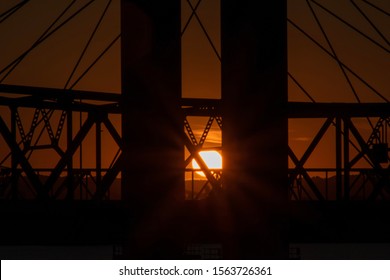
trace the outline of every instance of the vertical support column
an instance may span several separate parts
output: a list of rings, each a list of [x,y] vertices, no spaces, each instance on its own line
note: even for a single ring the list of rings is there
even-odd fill
[[[16,200],[18,197],[18,178],[19,176],[17,168],[17,159],[15,151],[11,151],[11,164],[12,170],[11,179],[12,199]],[[12,140],[13,138],[15,142],[17,142],[16,137],[16,112],[17,108],[13,107],[11,107],[11,130]]]
[[[79,194],[80,200],[83,200],[83,180],[84,176],[83,171],[83,143],[81,142],[79,146],[79,185],[78,183],[79,189]],[[81,111],[79,114],[79,129],[81,129],[83,122],[83,116]],[[81,105],[82,101],[80,98],[80,103]],[[87,181],[87,178],[86,179]]]
[[[226,229],[230,236],[230,240],[224,250],[233,258],[271,259],[288,257],[288,244],[286,230],[288,207],[288,153],[287,130],[287,61],[286,0],[261,2],[260,9],[256,1],[244,0],[223,0],[221,14],[222,22],[222,98],[224,123],[223,138],[224,171],[223,184],[228,194],[225,208],[229,209],[229,225]]]
[[[350,119],[346,117],[344,119],[344,134],[343,132],[344,140],[344,149],[343,147],[344,153],[344,200],[349,200],[350,198],[350,169],[349,148],[349,143],[350,139],[349,134],[349,125]]]
[[[101,183],[102,179],[101,173],[102,163],[101,142],[101,136],[102,138],[101,129],[101,121],[99,117],[96,122],[96,149],[96,192],[98,200],[102,200],[102,187]]]
[[[74,184],[73,163],[73,154],[69,159],[67,163],[67,199],[72,200],[74,199]],[[72,111],[68,110],[67,113],[67,150],[70,147],[73,139],[73,118]]]
[[[336,195],[336,200],[340,201],[342,198],[342,133],[341,128],[342,122],[341,124],[341,119],[338,115],[336,118],[336,140],[335,138],[336,144]]]
[[[180,214],[179,205],[184,199],[184,159],[183,128],[180,105],[181,93],[181,38],[180,34],[181,18],[180,0],[165,1],[157,0],[122,0],[122,108],[122,127],[124,166],[122,174],[122,198],[128,202],[134,219],[131,231],[127,257],[157,258],[161,255],[166,258],[172,255],[180,234],[175,221]]]

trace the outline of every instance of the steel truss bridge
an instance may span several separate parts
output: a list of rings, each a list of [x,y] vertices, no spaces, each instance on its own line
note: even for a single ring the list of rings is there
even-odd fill
[[[11,205],[9,201],[17,201],[18,205],[23,201],[37,201],[51,204],[87,200],[95,206],[110,201],[121,201],[123,195],[120,182],[124,164],[133,159],[124,157],[122,133],[118,120],[128,108],[121,94],[77,89],[77,85],[119,41],[120,36],[116,35],[81,72],[81,65],[113,1],[106,2],[98,20],[87,40],[63,88],[57,88],[8,84],[8,80],[26,57],[62,28],[92,6],[97,1],[86,1],[75,7],[77,1],[73,1],[58,16],[32,45],[0,70],[0,134],[4,143],[0,160],[0,196],[2,205]],[[378,91],[338,56],[332,41],[318,15],[320,11],[351,30],[388,55],[390,46],[384,31],[374,22],[365,9],[372,9],[381,14],[389,16],[388,12],[369,1],[351,1],[351,7],[360,13],[375,32],[375,36],[365,33],[335,12],[315,0],[308,0],[306,3],[325,41],[325,45],[316,39],[292,18],[287,17],[287,24],[322,52],[336,64],[357,102],[318,102],[289,69],[286,77],[310,102],[287,102],[285,110],[288,120],[315,119],[323,123],[300,157],[291,144],[288,149],[290,164],[288,171],[288,197],[290,201],[320,203],[351,201],[369,203],[390,200],[389,146],[390,106],[386,92]],[[196,159],[206,178],[201,192],[212,190],[217,193],[224,190],[223,171],[209,169],[199,154],[208,138],[212,125],[223,132],[223,99],[182,98],[180,103],[183,127],[181,143],[188,153],[184,159],[182,173],[195,172],[190,166],[192,159]],[[309,165],[310,158],[325,137],[334,137],[334,166],[314,168]],[[181,35],[185,34],[190,23],[197,22],[218,60],[222,61],[220,51],[203,24],[198,9],[202,4],[202,0],[195,3],[188,0],[181,4],[188,5],[189,15]],[[30,1],[21,1],[0,12],[0,25],[5,24],[24,9],[28,9]],[[366,86],[381,102],[372,103],[362,102],[352,77]],[[208,119],[199,139],[189,121],[190,117],[203,117]],[[37,163],[43,157],[51,157],[47,167]],[[201,193],[192,193],[185,198],[192,200],[202,197]],[[371,126],[369,134],[360,124],[363,119]],[[86,163],[93,153],[92,166]],[[108,145],[112,152],[106,153]],[[139,122],[144,122],[141,116]]]
[[[110,115],[121,114],[120,95],[107,93],[5,85],[1,85],[0,90],[13,96],[1,97],[1,105],[8,107],[9,116],[3,115],[0,121],[1,134],[8,145],[9,152],[3,161],[11,157],[12,166],[2,168],[1,187],[3,199],[23,199],[20,193],[20,179],[31,192],[26,198],[110,200],[109,191],[115,179],[121,171],[123,159],[121,152],[122,143],[120,133],[110,119]],[[390,105],[386,103],[356,104],[337,103],[327,104],[290,102],[288,108],[288,118],[316,118],[323,119],[324,123],[301,158],[295,155],[293,149],[289,148],[289,156],[296,166],[289,169],[289,178],[290,198],[296,200],[327,200],[329,191],[317,186],[308,172],[336,173],[336,196],[330,200],[366,200],[387,199],[389,194],[389,169],[382,164],[388,162],[387,130],[389,123]],[[222,118],[220,100],[200,99],[182,99],[185,133],[184,142],[191,154],[186,160],[185,167],[199,151],[207,137],[211,125],[214,119],[222,130]],[[336,132],[336,168],[304,168],[306,162],[322,138],[333,127]],[[71,159],[94,126],[96,130],[96,168],[72,169]],[[109,168],[102,168],[101,158],[102,142],[99,132],[103,124],[119,148]],[[53,149],[60,157],[52,169],[35,168],[29,163],[28,155],[41,149]],[[367,117],[379,118],[369,138],[365,140],[352,120]],[[198,143],[186,118],[188,116],[210,117]],[[24,129],[19,112],[26,108],[36,109],[28,131]],[[213,188],[221,188],[220,176],[203,165],[200,169],[207,174],[208,181]],[[45,129],[50,138],[50,143],[45,145],[36,145],[32,140],[40,127]],[[72,125],[72,112],[83,112],[88,116],[80,128],[75,131]],[[362,157],[370,164],[368,168],[353,168]],[[62,115],[59,122],[52,124],[49,118],[54,114]],[[43,183],[39,177],[40,172],[48,174],[48,178]],[[352,159],[349,153],[351,147],[358,152]],[[63,137],[68,141],[59,141],[65,126],[67,131]],[[11,128],[3,120],[11,118]],[[358,175],[351,182],[351,174]],[[349,140],[354,137],[358,145]],[[92,184],[87,185],[88,176]],[[59,180],[63,176],[67,180]]]

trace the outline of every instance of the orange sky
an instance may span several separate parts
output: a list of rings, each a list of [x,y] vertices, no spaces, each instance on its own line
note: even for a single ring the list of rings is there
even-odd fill
[[[13,84],[63,88],[68,77],[84,45],[106,4],[107,0],[98,0],[86,10],[30,54],[3,83]],[[288,24],[288,69],[313,97],[317,102],[357,102],[336,63]],[[390,64],[390,58],[388,54],[330,16],[319,7],[313,4],[314,9],[321,21],[340,59],[357,72],[385,96],[390,99],[389,79],[388,71]],[[194,17],[182,39],[182,96],[200,98],[220,98],[220,84],[221,74],[219,61]],[[4,67],[33,43],[70,1],[49,1],[38,0],[30,2],[13,16],[0,25],[0,68]],[[120,93],[120,44],[119,40],[107,54],[74,88],[98,91]],[[114,0],[90,48],[76,73],[75,78],[82,73],[101,51],[120,31],[119,0]],[[322,0],[320,2],[381,44],[387,46],[385,42],[351,4],[350,1]],[[303,28],[329,50],[323,37],[304,0],[288,0],[288,17]],[[298,155],[302,153],[321,123],[315,120],[289,120],[289,142]],[[219,0],[202,0],[198,10],[198,15],[212,40],[218,53],[220,52],[219,25],[220,14],[218,10]],[[390,38],[390,18],[359,0],[355,1],[387,38]],[[334,163],[333,154],[329,152],[333,147],[334,138],[331,133],[324,141],[323,146],[311,161],[311,165],[329,165]],[[355,78],[350,75],[351,81],[363,102],[378,102],[382,100]],[[289,80],[289,101],[309,101],[296,85]],[[85,165],[92,165],[94,149],[91,145],[85,145],[84,157],[92,159],[84,161]],[[371,0],[371,2],[385,10],[390,12],[390,0]],[[184,25],[191,11],[187,3],[182,0],[182,21]],[[104,151],[103,163],[108,166],[117,149]],[[20,1],[0,1],[0,12]],[[211,131],[210,142],[218,142],[220,133],[217,128]],[[107,147],[114,146],[107,132],[103,131],[103,137]],[[201,133],[202,121],[194,120],[194,129],[197,134]],[[360,127],[369,133],[367,122],[359,119]],[[68,13],[76,10],[88,1],[80,1]],[[42,156],[31,160],[37,162],[42,161]],[[198,0],[192,0],[194,7]],[[3,107],[0,112],[5,115]],[[93,132],[89,137],[93,139]],[[79,162],[76,155],[75,162]]]

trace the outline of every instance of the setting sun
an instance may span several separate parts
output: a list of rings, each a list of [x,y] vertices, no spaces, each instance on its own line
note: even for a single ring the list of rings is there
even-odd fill
[[[206,164],[209,169],[222,169],[222,158],[221,154],[217,151],[213,150],[209,151],[203,151],[199,152],[199,154]],[[199,165],[195,159],[193,159],[192,162],[192,168],[195,169],[200,169]],[[204,173],[200,171],[195,172],[202,177],[206,177]]]

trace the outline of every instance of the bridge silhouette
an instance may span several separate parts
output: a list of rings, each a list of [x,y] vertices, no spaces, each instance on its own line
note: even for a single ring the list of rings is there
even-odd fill
[[[115,258],[154,259],[169,258],[283,259],[291,257],[291,243],[388,243],[390,226],[387,218],[389,194],[388,135],[390,107],[387,96],[369,83],[337,55],[335,48],[318,15],[318,9],[337,20],[389,56],[389,43],[381,30],[365,10],[369,8],[388,16],[386,11],[368,1],[352,2],[351,8],[356,9],[376,32],[376,36],[368,35],[330,9],[313,0],[305,1],[327,45],[316,39],[287,14],[287,1],[268,1],[260,11],[252,1],[221,1],[220,22],[221,46],[210,36],[200,14],[203,1],[139,1],[122,0],[120,4],[121,21],[120,35],[114,33],[96,56],[91,47],[115,3],[102,1],[100,15],[90,33],[82,34],[86,40],[63,87],[38,86],[14,83],[12,77],[34,51],[78,17],[90,9],[96,9],[97,1],[72,1],[35,41],[23,51],[0,66],[0,134],[4,143],[0,160],[0,190],[3,231],[1,235],[1,245],[78,246],[113,246]],[[298,32],[334,62],[357,102],[317,102],[313,96],[287,67],[287,26]],[[196,22],[221,67],[221,99],[182,98],[182,38]],[[120,42],[121,53],[121,93],[82,89],[77,87]],[[314,120],[321,124],[301,154],[289,142],[289,122],[293,121]],[[333,153],[335,166],[311,167],[308,162],[326,137],[334,138],[329,153]],[[198,152],[211,147],[220,150],[223,156],[223,169],[217,172],[209,168]],[[32,4],[27,0],[1,10],[0,24],[7,24]],[[189,190],[185,180],[196,181],[190,163],[194,158],[205,175],[199,193]],[[355,80],[364,85],[381,102],[361,102]],[[296,86],[310,102],[288,101],[288,82]],[[222,136],[220,143],[209,144],[209,132],[219,130]],[[201,130],[192,128],[198,119],[206,120]],[[181,18],[183,6],[189,11],[184,25]],[[362,120],[369,125],[369,130],[360,124]],[[96,57],[87,59],[89,53]]]

